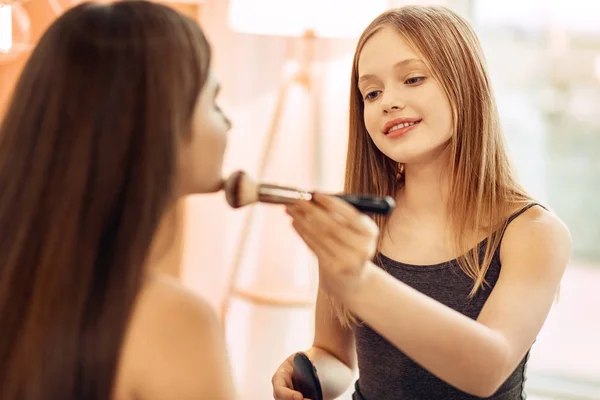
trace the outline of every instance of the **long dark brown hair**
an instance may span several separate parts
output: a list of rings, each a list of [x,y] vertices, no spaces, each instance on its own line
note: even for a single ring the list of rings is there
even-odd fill
[[[1,399],[104,400],[111,398],[123,339],[128,321],[145,273],[145,262],[159,221],[175,196],[178,147],[188,136],[195,103],[208,77],[211,50],[198,24],[167,7],[145,1],[129,1],[105,5],[85,3],[68,10],[48,29],[35,48],[17,84],[0,132],[0,395]]]

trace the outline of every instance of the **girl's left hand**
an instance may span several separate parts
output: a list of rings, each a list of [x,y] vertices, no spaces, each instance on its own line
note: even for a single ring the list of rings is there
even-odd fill
[[[379,230],[375,222],[368,216],[360,212],[351,205],[337,197],[320,194],[315,194],[312,201],[301,200],[287,207],[287,212],[293,219],[293,227],[318,258],[321,282],[325,289],[338,295],[354,289],[360,282],[367,265],[376,252]]]

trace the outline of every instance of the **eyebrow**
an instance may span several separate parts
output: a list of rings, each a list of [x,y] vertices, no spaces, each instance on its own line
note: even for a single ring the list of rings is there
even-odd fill
[[[425,66],[425,63],[421,60],[417,58],[410,58],[396,63],[393,67],[395,69],[404,67],[411,64],[420,64],[424,66]],[[368,80],[374,77],[376,75],[372,74],[365,74],[360,77],[358,81],[359,84],[364,81]]]

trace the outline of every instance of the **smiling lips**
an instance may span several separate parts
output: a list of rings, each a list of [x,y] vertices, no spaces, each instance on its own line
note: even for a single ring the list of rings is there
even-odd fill
[[[384,125],[383,132],[386,136],[391,138],[398,137],[403,135],[412,129],[422,121],[421,119],[413,118],[398,118],[388,122]]]

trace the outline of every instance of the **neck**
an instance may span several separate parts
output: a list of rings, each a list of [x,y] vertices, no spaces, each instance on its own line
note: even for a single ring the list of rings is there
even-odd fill
[[[439,158],[436,161],[422,164],[409,164],[405,165],[404,176],[404,183],[403,187],[398,195],[398,201],[402,208],[416,216],[420,215],[439,218],[444,218],[447,214],[447,209],[449,189],[449,177],[447,173],[448,165],[443,159]]]
[[[154,271],[172,276],[176,278],[180,278],[183,244],[184,201],[179,201],[167,209],[162,218],[153,240],[150,250],[148,260],[149,268]]]

